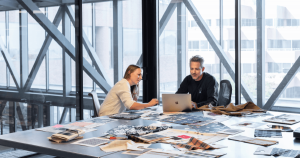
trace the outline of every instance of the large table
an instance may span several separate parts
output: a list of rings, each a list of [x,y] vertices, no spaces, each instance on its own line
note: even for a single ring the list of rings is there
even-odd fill
[[[50,141],[46,138],[52,135],[52,133],[39,131],[33,129],[25,131],[2,135],[0,137],[0,145],[21,149],[32,151],[49,155],[57,156],[61,157],[84,158],[94,158],[98,157],[113,158],[119,157],[126,158],[136,157],[137,156],[121,154],[125,151],[115,152],[110,152],[108,153],[104,152],[97,147],[89,147],[71,144],[69,143],[63,143],[59,144]],[[227,138],[223,140],[216,143],[217,144],[228,146],[229,147],[215,150],[219,151],[223,151],[227,153],[226,155],[222,156],[222,158],[231,158],[260,157],[258,158],[267,157],[273,157],[271,156],[253,155],[254,151],[261,146],[236,141],[228,140]],[[98,137],[103,135],[106,131],[119,125],[149,125],[153,123],[159,123],[156,121],[146,120],[140,119],[133,120],[120,120],[113,122],[108,123],[104,125],[97,127],[97,131],[90,132],[82,135],[85,138]],[[231,125],[244,121],[260,122],[264,119],[273,116],[268,116],[264,117],[233,117],[226,121],[221,122],[231,128],[235,128],[244,129],[245,132],[238,134],[250,137],[254,137],[254,129],[252,128],[232,126]],[[283,138],[261,138],[264,139],[276,140],[280,142],[279,143],[270,147],[276,147],[288,149],[300,149],[300,140],[294,138],[292,132],[283,132]],[[176,150],[172,146],[168,144],[157,143],[151,145],[150,148],[156,148],[171,149]],[[175,129],[190,130],[195,131],[187,126],[172,124]],[[294,129],[300,127],[300,123],[290,126]],[[274,116],[279,115],[284,113],[276,112],[271,112]]]

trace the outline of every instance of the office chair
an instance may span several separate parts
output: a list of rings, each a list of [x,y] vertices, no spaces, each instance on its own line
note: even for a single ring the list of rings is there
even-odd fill
[[[88,95],[92,97],[93,101],[94,109],[94,116],[92,117],[99,117],[98,114],[99,114],[100,106],[100,105],[96,91],[92,90],[94,91],[91,91]]]
[[[218,101],[218,105],[221,106],[222,106],[222,105],[226,107],[231,101],[232,88],[231,83],[227,80],[222,80],[220,83],[220,88]]]

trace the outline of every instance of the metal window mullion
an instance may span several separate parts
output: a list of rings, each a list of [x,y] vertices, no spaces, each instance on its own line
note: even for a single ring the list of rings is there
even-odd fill
[[[241,104],[241,0],[235,0],[235,104],[237,105]]]
[[[122,79],[122,75],[123,57],[123,18],[122,13],[123,7],[122,3],[124,2],[117,0],[113,0],[113,54],[114,66],[113,64],[114,72],[114,83],[116,83],[120,80]]]
[[[220,0],[220,15],[219,19],[220,17],[219,21],[220,35],[220,44],[222,48],[223,49],[224,49],[223,34],[223,0]],[[223,78],[223,68],[221,60],[218,61],[220,61],[219,63],[220,79],[220,83]]]
[[[256,0],[256,4],[257,28],[257,46],[256,44],[257,50],[257,105],[262,108],[264,106],[265,100],[265,0]]]
[[[186,35],[187,37],[186,30],[186,8],[183,2],[179,2],[178,4],[177,2],[177,70],[178,74],[177,77],[177,88],[179,88],[181,83],[184,78],[186,74]]]
[[[94,36],[96,36],[95,32],[96,34],[95,29],[96,25],[95,20],[95,15],[96,17],[95,10],[95,3],[91,3],[92,7],[92,47],[95,49],[96,42],[95,44],[96,37]],[[96,90],[96,84],[93,80],[93,90],[97,91]],[[92,64],[93,68],[95,68],[95,64],[93,60]],[[70,120],[71,122],[71,119]]]
[[[47,73],[45,73],[46,77],[45,75],[46,83],[46,92],[50,91],[49,90],[49,49],[47,49],[46,54],[45,58],[44,56],[45,64],[45,70],[46,68],[45,72]],[[45,14],[48,19],[48,7],[45,7]],[[45,30],[45,38],[47,37],[47,33]]]
[[[10,52],[9,47],[9,11],[5,11],[5,21],[6,37],[6,47],[8,52]],[[6,78],[7,88],[11,87],[10,86],[10,74],[9,69],[7,64],[6,66]]]

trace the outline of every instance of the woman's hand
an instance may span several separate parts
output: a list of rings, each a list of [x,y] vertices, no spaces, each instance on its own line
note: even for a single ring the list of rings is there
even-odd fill
[[[157,105],[159,103],[158,99],[154,98],[148,103],[148,104],[152,106]]]

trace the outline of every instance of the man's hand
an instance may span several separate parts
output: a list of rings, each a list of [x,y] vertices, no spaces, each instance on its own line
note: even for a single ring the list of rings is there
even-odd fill
[[[191,107],[192,106],[191,108],[195,108],[196,109],[197,108],[197,104],[196,103],[192,101],[191,103],[192,103]]]

